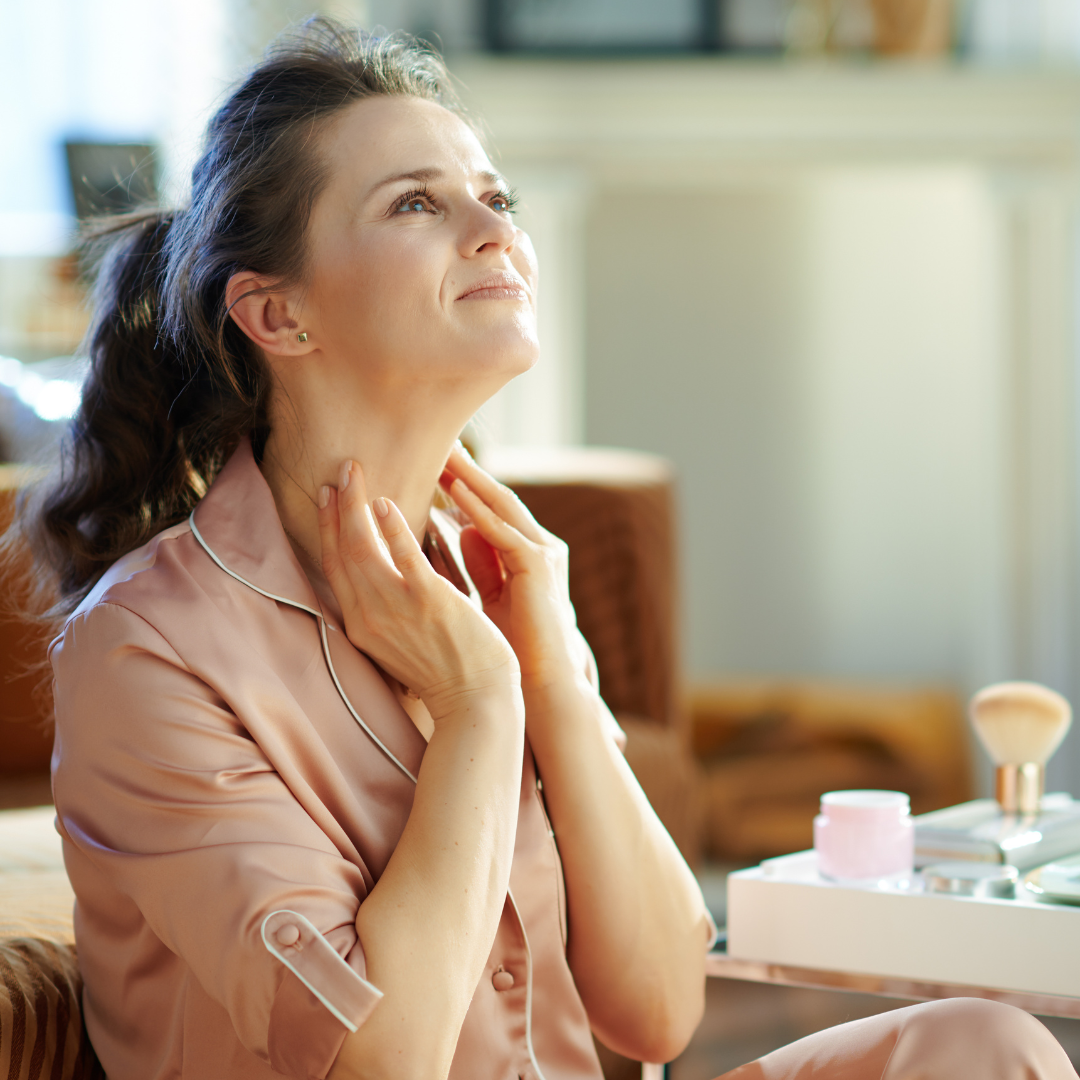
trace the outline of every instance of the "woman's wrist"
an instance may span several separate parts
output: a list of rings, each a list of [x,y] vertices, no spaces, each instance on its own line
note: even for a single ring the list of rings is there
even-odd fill
[[[547,635],[548,645],[520,656],[522,667],[521,683],[524,694],[540,697],[545,695],[554,697],[563,696],[567,694],[588,692],[593,687],[587,674],[592,664],[588,647],[575,625],[560,628],[559,634]]]
[[[522,691],[520,670],[515,658],[511,656],[502,664],[481,670],[464,672],[445,679],[421,690],[419,695],[427,708],[436,727],[442,726],[456,719],[472,718],[475,722],[487,716],[511,713],[523,720],[525,708]]]
[[[583,727],[594,724],[602,731],[605,707],[596,689],[583,672],[570,674],[541,683],[523,679],[522,692],[530,740],[535,744],[549,735],[563,741],[569,733],[580,732]]]

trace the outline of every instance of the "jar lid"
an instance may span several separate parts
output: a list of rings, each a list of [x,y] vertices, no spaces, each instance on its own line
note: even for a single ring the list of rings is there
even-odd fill
[[[857,808],[873,810],[884,810],[888,809],[905,810],[910,808],[910,797],[905,793],[894,791],[866,789],[868,790],[852,790],[828,792],[821,796],[821,807],[832,807]]]
[[[928,892],[948,894],[962,896],[1008,898],[1013,896],[1019,873],[1014,866],[973,862],[953,862],[928,866],[922,871]]]

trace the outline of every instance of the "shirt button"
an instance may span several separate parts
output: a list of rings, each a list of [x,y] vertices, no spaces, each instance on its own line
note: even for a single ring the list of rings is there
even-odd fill
[[[298,927],[294,924],[286,924],[279,929],[276,933],[276,939],[279,944],[286,947],[293,946],[299,939],[301,935]]]
[[[492,979],[492,983],[495,990],[501,992],[509,990],[513,987],[515,982],[514,977],[510,972],[503,970],[499,970],[494,973]]]

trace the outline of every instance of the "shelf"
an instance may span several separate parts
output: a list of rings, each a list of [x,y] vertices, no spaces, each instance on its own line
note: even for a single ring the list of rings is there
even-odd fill
[[[454,70],[465,86],[465,96],[494,135],[495,146],[504,158],[544,166],[563,163],[604,170],[618,180],[618,164],[663,175],[673,163],[734,164],[894,161],[975,161],[988,165],[1075,164],[1080,158],[1080,70],[973,67],[957,63],[817,63],[697,57],[629,60],[512,59],[472,57],[455,62]]]

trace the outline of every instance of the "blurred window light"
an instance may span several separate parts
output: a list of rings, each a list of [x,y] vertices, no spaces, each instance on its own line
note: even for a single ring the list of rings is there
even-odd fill
[[[10,388],[18,399],[31,409],[41,420],[56,421],[72,418],[81,403],[81,382],[74,379],[60,378],[45,378],[17,359],[0,356],[0,385]]]
[[[73,232],[73,220],[69,213],[57,211],[25,212],[0,210],[0,257],[13,257],[60,253],[70,248]]]
[[[23,364],[15,358],[0,356],[0,384],[13,389],[18,386],[21,381],[23,373]]]
[[[180,5],[156,0],[35,0],[34,4],[14,3],[4,6],[4,35],[0,35],[0,128],[4,133],[3,155],[14,167],[0,170],[0,256],[48,256],[69,250],[75,222],[65,159],[65,142],[156,144],[164,148],[157,179],[167,200],[182,200],[203,128],[230,75],[229,14],[236,0],[188,0]]]
[[[976,59],[994,62],[1077,62],[1080,58],[1080,0],[968,0],[961,10],[960,36],[963,49]]]

